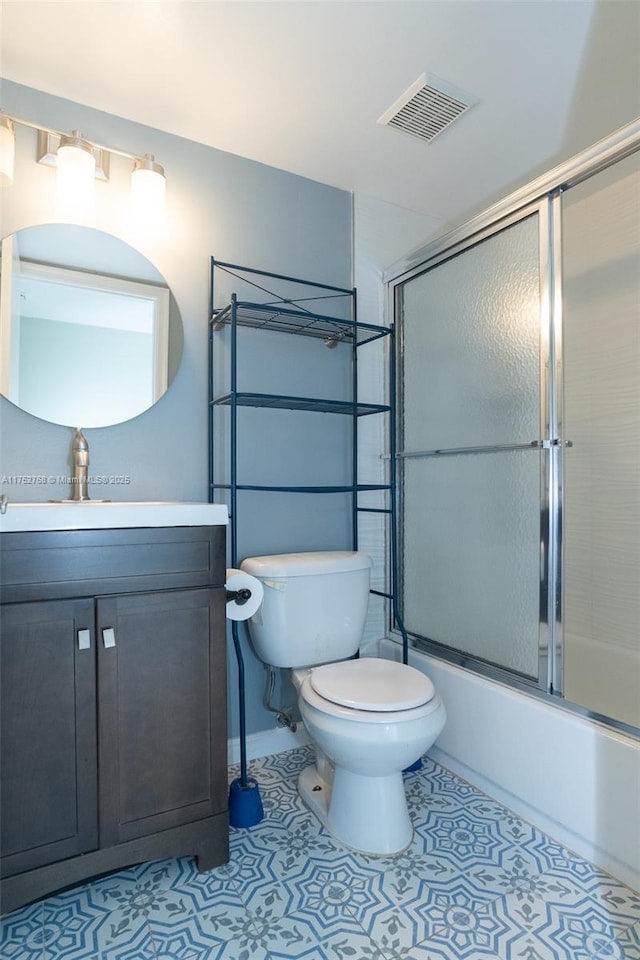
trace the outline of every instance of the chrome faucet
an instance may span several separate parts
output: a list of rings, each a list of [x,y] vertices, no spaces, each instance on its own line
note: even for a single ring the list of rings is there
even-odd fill
[[[4,515],[6,512],[8,504],[8,497],[5,493],[0,496],[0,514]]]
[[[89,447],[86,439],[82,433],[80,428],[78,428],[73,439],[72,446],[72,462],[73,466],[72,487],[70,500],[76,502],[85,501],[89,500],[87,479],[88,475],[89,457]]]

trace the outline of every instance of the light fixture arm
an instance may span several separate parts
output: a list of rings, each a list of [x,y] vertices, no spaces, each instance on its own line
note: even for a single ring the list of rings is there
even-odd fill
[[[5,125],[5,121],[8,121],[15,125],[21,126],[48,134],[60,139],[62,139],[69,136],[54,128],[46,126],[40,123],[36,123],[8,114],[4,111],[0,111],[0,125]],[[134,161],[138,161],[154,155],[146,154],[142,158],[140,155],[129,152],[82,137],[81,139],[95,150],[96,149]],[[78,132],[73,131],[71,137]]]

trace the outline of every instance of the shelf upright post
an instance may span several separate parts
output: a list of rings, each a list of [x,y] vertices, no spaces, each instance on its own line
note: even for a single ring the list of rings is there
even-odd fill
[[[249,778],[247,772],[245,671],[244,658],[239,633],[239,622],[232,620],[232,637],[236,656],[238,673],[239,735],[240,757],[240,778],[233,781],[230,786],[229,801],[229,811],[230,825],[238,827],[246,827],[255,825],[263,819],[264,813],[257,782],[254,778]],[[237,494],[237,322],[238,316],[237,295],[233,292],[231,299],[230,443],[230,551],[232,568],[236,568],[238,561]]]
[[[358,520],[358,395],[358,344],[356,288],[352,292],[352,304],[351,315],[354,323],[353,332],[352,359],[352,399],[353,403],[352,424],[352,459],[351,472],[352,492],[351,496],[352,518],[352,549],[357,552],[359,539]]]
[[[231,566],[235,568],[238,560],[237,551],[237,296],[234,292],[231,296],[231,344],[230,367],[230,512],[231,516],[230,533],[230,548]]]
[[[396,366],[395,323],[389,335],[389,399],[391,409],[390,413],[389,438],[390,458],[389,462],[390,526],[391,587],[393,616],[402,636],[402,659],[404,664],[408,664],[408,637],[401,614],[398,593],[398,545],[397,522],[397,450],[396,433],[397,427],[396,414]]]
[[[214,388],[213,377],[214,365],[213,361],[214,349],[213,343],[214,339],[213,321],[214,311],[214,259],[211,257],[210,264],[209,303],[208,360],[208,477],[208,501],[213,504],[215,496],[214,486],[215,482],[214,471],[215,467],[214,458],[214,408],[213,404],[214,396]]]

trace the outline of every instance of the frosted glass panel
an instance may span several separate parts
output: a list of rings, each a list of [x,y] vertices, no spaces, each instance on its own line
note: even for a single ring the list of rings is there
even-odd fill
[[[407,631],[536,679],[538,675],[538,629],[540,454],[535,450],[412,460],[405,462],[403,492],[404,507],[403,606]]]
[[[408,632],[539,681],[540,560],[540,453],[520,450],[402,459],[403,615]],[[539,215],[531,215],[405,283],[402,292],[403,352],[403,447],[406,452],[501,446],[540,439],[540,312]]]
[[[569,700],[629,724],[640,726],[640,159],[635,154],[563,195],[564,349],[564,396],[565,436],[574,444],[565,452],[564,571],[564,693]]]
[[[403,288],[404,355],[404,449],[415,450],[523,442],[539,438],[540,302],[538,236],[538,215],[533,215],[406,283]]]

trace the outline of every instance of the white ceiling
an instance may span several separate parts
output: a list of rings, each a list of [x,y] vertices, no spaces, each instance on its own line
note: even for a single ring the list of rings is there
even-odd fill
[[[402,207],[441,221],[452,221],[596,140],[640,112],[640,77],[633,8],[640,9],[636,0],[359,0],[304,0],[129,2],[3,0],[1,7],[2,73],[7,79],[193,140]],[[470,93],[479,102],[429,145],[376,123],[377,119],[425,71]]]

